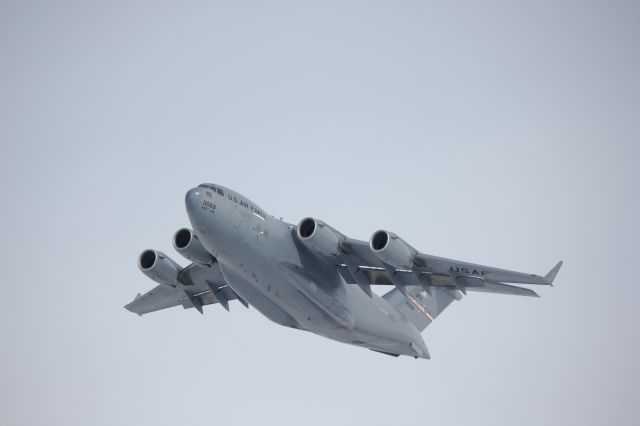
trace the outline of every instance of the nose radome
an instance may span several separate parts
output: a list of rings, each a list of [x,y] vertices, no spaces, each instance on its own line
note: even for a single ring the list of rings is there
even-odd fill
[[[188,212],[194,211],[200,204],[202,198],[203,188],[193,188],[187,192],[185,196],[185,200],[186,208]]]

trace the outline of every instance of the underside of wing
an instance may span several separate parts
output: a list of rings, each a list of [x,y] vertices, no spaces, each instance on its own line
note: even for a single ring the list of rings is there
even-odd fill
[[[246,306],[248,305],[228,286],[223,277],[218,264],[216,263],[210,266],[191,264],[180,271],[177,284],[172,286],[160,285],[151,290],[143,295],[139,295],[131,302],[124,307],[128,310],[139,315],[181,305],[185,309],[194,308],[202,314],[204,305],[220,303],[225,309],[229,309],[228,301],[238,299]]]
[[[392,267],[379,259],[372,250],[368,242],[347,238],[342,243],[342,251],[340,258],[339,270],[346,282],[359,285],[368,293],[367,285],[420,285],[427,288],[435,286],[442,287],[448,287],[466,292],[466,290],[517,295],[538,296],[531,290],[505,284],[510,283],[540,285],[551,285],[563,262],[558,263],[545,277],[534,274],[529,274],[433,256],[420,253],[416,253],[409,267],[399,268]]]
[[[562,262],[558,263],[546,277],[534,274],[530,274],[465,262],[428,255],[420,253],[415,258],[416,267],[429,272],[443,275],[447,274],[453,277],[470,277],[496,283],[513,283],[539,285],[551,285],[555,276],[562,265]]]
[[[180,299],[183,294],[182,290],[176,288],[159,285],[143,295],[138,294],[134,300],[124,307],[131,312],[141,315],[152,312],[180,305]]]

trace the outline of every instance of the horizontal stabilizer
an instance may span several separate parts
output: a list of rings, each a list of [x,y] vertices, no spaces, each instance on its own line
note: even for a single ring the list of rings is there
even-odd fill
[[[563,261],[560,261],[553,269],[546,274],[544,278],[546,282],[550,285],[552,285],[555,278],[561,268],[563,264]]]

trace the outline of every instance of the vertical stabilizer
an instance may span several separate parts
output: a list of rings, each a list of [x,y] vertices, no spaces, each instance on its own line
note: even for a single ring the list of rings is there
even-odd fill
[[[410,321],[420,331],[424,330],[443,310],[447,308],[452,301],[460,298],[460,294],[456,290],[432,286],[430,288],[431,296],[420,286],[405,286],[406,297],[397,287],[390,291],[383,296],[393,307]]]

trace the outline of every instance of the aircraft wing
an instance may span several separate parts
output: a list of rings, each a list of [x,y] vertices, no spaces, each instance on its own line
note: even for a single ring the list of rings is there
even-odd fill
[[[558,263],[545,277],[535,275],[449,259],[418,253],[414,259],[414,264],[411,269],[397,269],[384,264],[371,250],[368,242],[347,238],[341,244],[342,251],[340,268],[341,273],[347,282],[360,285],[367,293],[366,284],[396,285],[401,284],[409,285],[413,283],[428,286],[446,286],[463,291],[470,290],[508,294],[538,296],[533,291],[513,286],[509,286],[503,283],[533,284],[538,285],[551,285],[562,264]],[[418,282],[414,282],[417,276]]]
[[[138,294],[134,300],[125,306],[127,310],[140,315],[180,305],[185,309],[195,308],[202,314],[202,306],[210,304],[219,303],[228,310],[230,300],[239,299],[243,305],[248,306],[228,285],[225,281],[218,264],[214,263],[211,267],[192,264],[182,269],[178,277],[178,284],[174,286],[167,286],[159,285],[143,295]]]

